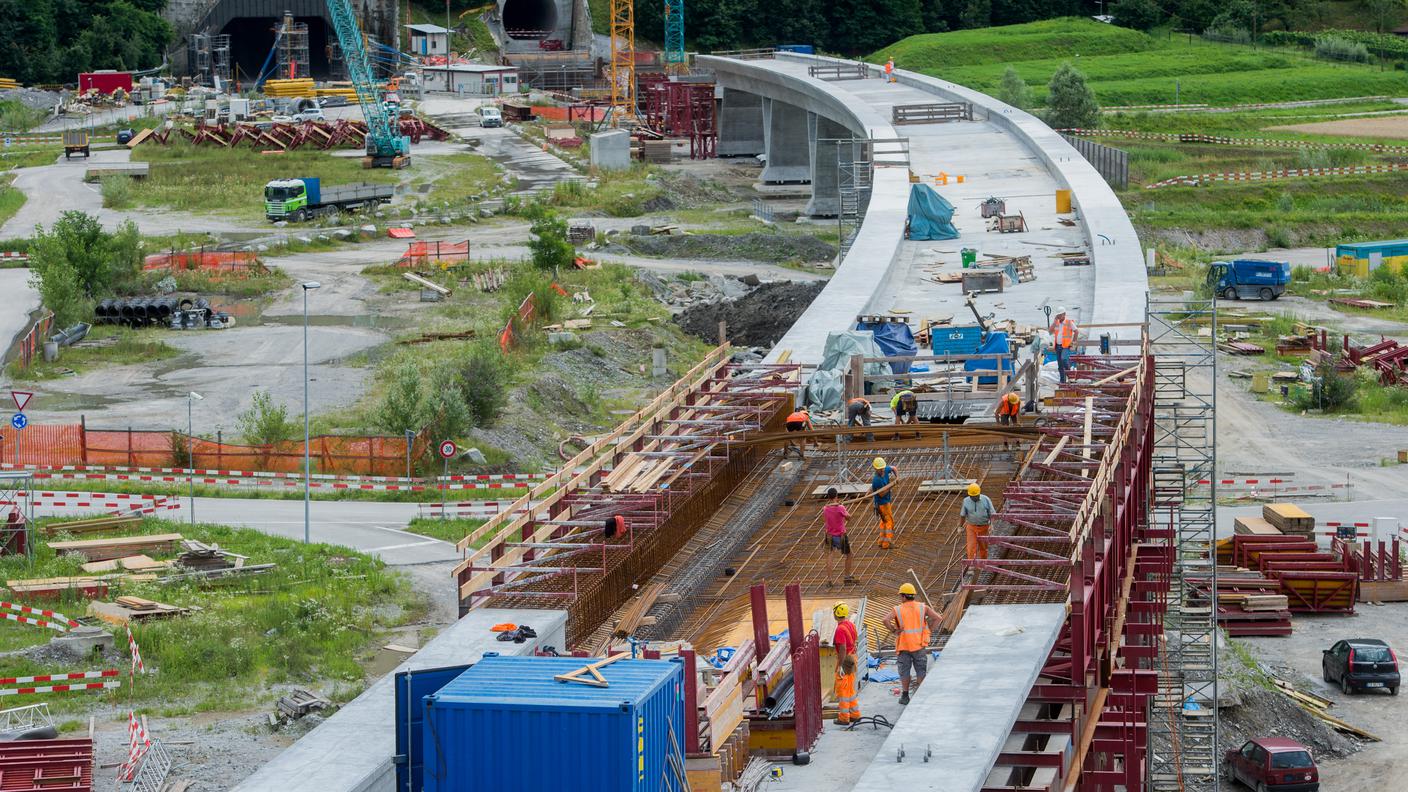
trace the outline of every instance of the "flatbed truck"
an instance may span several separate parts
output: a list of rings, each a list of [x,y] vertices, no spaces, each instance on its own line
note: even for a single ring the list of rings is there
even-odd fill
[[[394,193],[394,185],[364,183],[336,186],[323,186],[317,177],[272,180],[266,184],[264,195],[267,220],[275,221],[303,222],[315,217],[357,210],[390,202]]]

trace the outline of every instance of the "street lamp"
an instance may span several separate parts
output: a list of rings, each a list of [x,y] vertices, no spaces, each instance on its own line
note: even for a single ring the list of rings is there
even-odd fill
[[[309,281],[300,284],[303,291],[304,322],[303,326],[304,388],[303,410],[305,427],[304,460],[305,517],[304,534],[305,544],[310,542],[310,480],[311,476],[310,457],[309,408],[308,341],[308,292],[321,287],[320,281]]]
[[[190,496],[189,494],[190,504],[189,509],[191,526],[194,527],[194,505],[195,489],[194,482],[193,423],[192,418],[194,401],[204,399],[201,394],[192,391],[187,393],[188,403],[188,433],[187,437],[188,453],[187,467]]]

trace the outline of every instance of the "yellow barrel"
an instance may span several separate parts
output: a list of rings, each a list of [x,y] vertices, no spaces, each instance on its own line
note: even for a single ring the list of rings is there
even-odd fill
[[[1259,394],[1266,393],[1269,389],[1270,376],[1268,372],[1254,372],[1252,375],[1251,392]]]
[[[1071,191],[1068,189],[1058,189],[1055,194],[1056,210],[1058,214],[1071,213],[1072,209],[1071,198]]]

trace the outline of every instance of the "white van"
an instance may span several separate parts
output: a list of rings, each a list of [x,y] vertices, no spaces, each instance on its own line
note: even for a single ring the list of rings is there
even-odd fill
[[[481,126],[487,128],[503,127],[503,120],[501,112],[498,107],[490,105],[480,105],[477,110]]]

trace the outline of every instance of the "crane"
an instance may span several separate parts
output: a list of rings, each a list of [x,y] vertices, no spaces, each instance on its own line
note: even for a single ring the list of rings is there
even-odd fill
[[[390,116],[384,104],[371,67],[364,40],[352,7],[350,0],[326,0],[346,66],[367,126],[365,167],[405,167],[410,161],[408,139],[399,134],[399,121]]]

